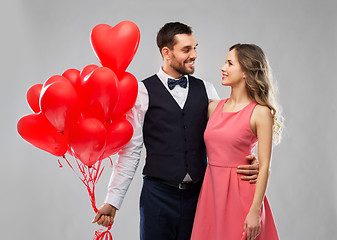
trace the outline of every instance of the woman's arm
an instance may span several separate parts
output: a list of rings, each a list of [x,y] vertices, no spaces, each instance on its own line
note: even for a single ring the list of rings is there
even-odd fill
[[[270,170],[270,162],[272,149],[273,119],[269,108],[261,105],[257,105],[252,115],[251,120],[251,127],[253,132],[257,135],[258,139],[258,148],[259,170],[254,197],[250,210],[246,218],[244,225],[244,233],[247,229],[247,240],[254,239],[260,232],[260,216],[261,208],[265,194],[267,186]]]
[[[208,106],[208,110],[207,119],[209,119],[216,107],[220,101],[221,100],[214,100],[216,101],[211,101]]]

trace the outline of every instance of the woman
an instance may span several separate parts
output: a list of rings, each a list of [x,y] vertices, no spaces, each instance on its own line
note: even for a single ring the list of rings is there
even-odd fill
[[[220,240],[255,239],[272,240],[279,239],[270,208],[265,195],[268,179],[273,140],[277,144],[280,139],[281,128],[280,115],[275,103],[270,69],[267,58],[261,48],[252,44],[236,44],[230,48],[225,64],[221,70],[223,74],[222,85],[231,87],[231,93],[230,98],[210,103],[208,111],[209,120],[204,135],[208,157],[208,164],[197,207],[191,239],[196,240]],[[242,180],[235,170],[238,165],[247,164],[245,156],[253,153],[258,141],[259,174],[255,185]]]

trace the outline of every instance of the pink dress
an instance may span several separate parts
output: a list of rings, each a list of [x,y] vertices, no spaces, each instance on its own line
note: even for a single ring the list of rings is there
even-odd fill
[[[203,184],[199,198],[192,233],[191,240],[234,240],[247,239],[243,235],[244,222],[252,203],[255,191],[255,185],[240,179],[240,175],[236,171],[238,165],[250,164],[244,157],[254,152],[257,142],[257,138],[252,132],[250,126],[250,117],[257,103],[254,100],[238,112],[223,112],[223,105],[228,99],[219,102],[208,122],[204,135],[208,158],[208,164],[205,175]],[[261,234],[255,239],[266,240],[272,240],[279,239],[276,227],[273,218],[271,210],[266,197],[265,196],[261,212]]]

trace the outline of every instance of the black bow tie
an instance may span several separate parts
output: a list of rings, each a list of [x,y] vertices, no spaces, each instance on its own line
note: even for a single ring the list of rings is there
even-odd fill
[[[176,85],[180,85],[181,87],[186,88],[187,86],[187,78],[185,77],[183,77],[178,80],[173,79],[169,78],[168,79],[168,86],[171,91]]]

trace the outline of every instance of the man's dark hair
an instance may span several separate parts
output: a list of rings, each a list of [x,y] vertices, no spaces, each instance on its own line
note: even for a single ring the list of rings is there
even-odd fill
[[[166,23],[159,31],[157,35],[157,45],[161,53],[162,48],[167,47],[170,49],[173,49],[173,46],[176,44],[175,35],[180,34],[186,34],[191,35],[192,31],[191,27],[179,22],[169,22],[171,23]]]

